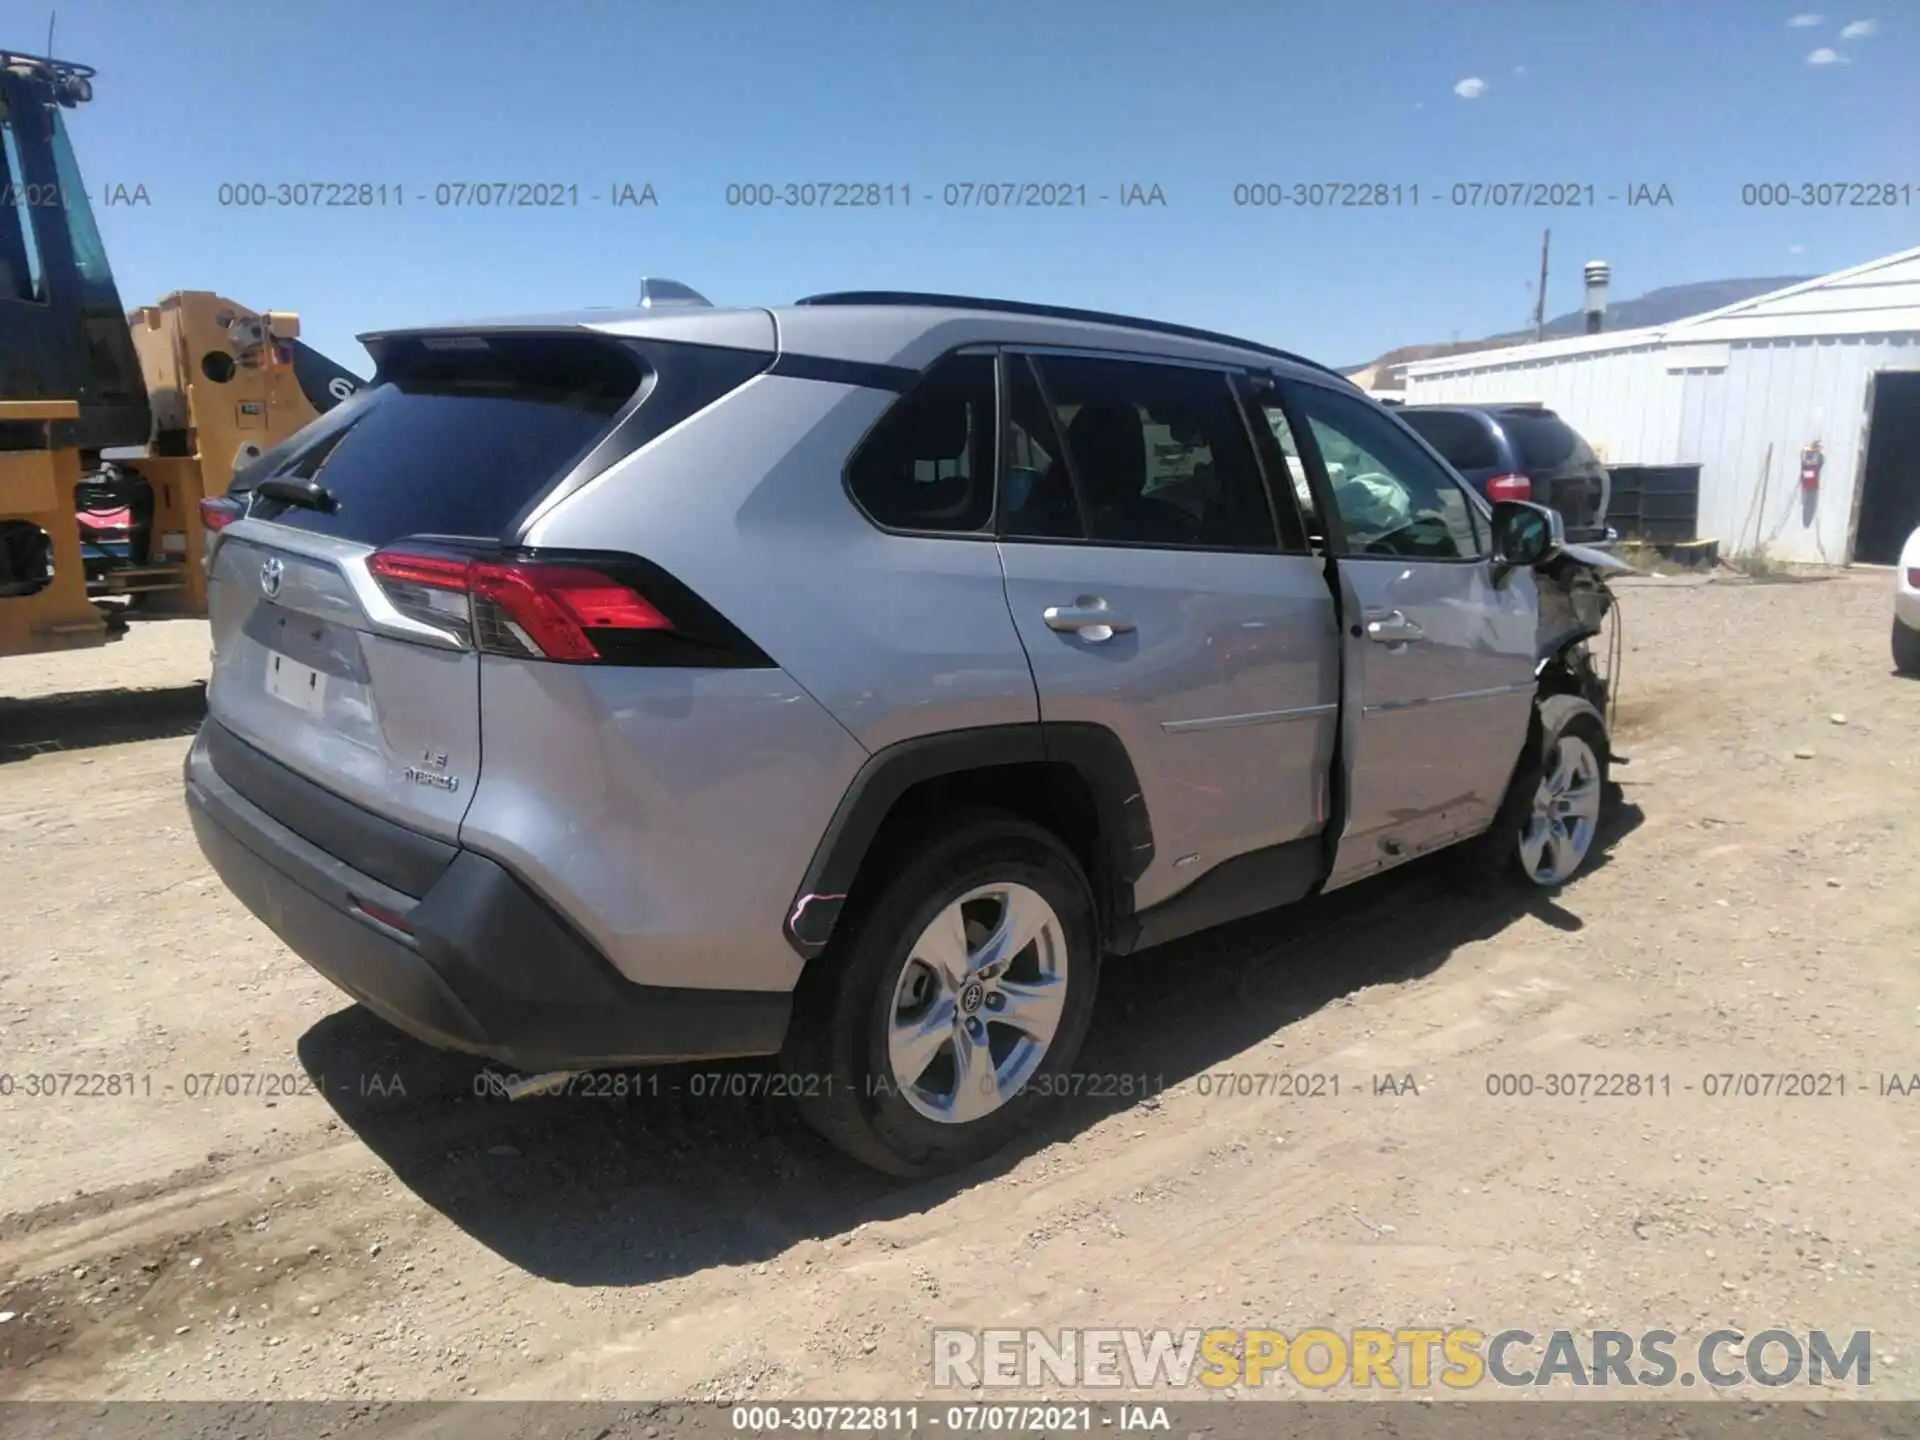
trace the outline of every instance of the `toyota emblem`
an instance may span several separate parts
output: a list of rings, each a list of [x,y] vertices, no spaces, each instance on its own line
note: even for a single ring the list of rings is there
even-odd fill
[[[263,593],[269,598],[276,598],[281,588],[285,566],[279,557],[270,557],[263,562],[260,573],[260,583]]]

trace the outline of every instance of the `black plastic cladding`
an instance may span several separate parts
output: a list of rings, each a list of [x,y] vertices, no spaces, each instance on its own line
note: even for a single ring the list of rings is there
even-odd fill
[[[558,484],[537,494],[508,527],[511,542],[524,542],[533,515],[568,497],[621,459],[773,366],[776,356],[770,352],[655,340],[607,338],[638,355],[646,364],[648,376],[609,430],[567,470]]]
[[[1092,795],[1112,891],[1106,897],[1107,919],[1116,936],[1131,939],[1133,911],[1132,887],[1154,856],[1153,834],[1136,774],[1123,742],[1103,726],[1080,722],[1032,722],[941,732],[898,742],[871,755],[850,784],[819,843],[783,927],[788,943],[806,960],[824,951],[872,842],[898,801],[915,785],[937,777],[1013,764],[1064,763],[1081,773]]]

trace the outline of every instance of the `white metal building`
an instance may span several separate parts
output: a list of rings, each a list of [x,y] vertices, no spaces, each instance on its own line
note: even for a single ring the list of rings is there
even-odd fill
[[[1583,433],[1609,465],[1700,465],[1697,532],[1733,555],[1763,548],[1783,560],[1892,562],[1910,529],[1920,525],[1920,249],[1913,249],[1667,326],[1571,338],[1413,363],[1406,372],[1407,403],[1541,401]],[[1824,459],[1815,490],[1802,489],[1802,448],[1818,442]]]

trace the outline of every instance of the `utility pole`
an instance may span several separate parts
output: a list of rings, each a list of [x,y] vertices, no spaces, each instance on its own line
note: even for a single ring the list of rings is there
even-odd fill
[[[1544,231],[1541,253],[1539,283],[1536,295],[1534,321],[1536,342],[1544,339],[1544,323],[1545,299],[1548,276],[1549,250],[1551,233],[1549,229]]]

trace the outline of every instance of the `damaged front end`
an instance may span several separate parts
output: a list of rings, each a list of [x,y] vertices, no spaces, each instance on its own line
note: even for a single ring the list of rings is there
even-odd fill
[[[1567,544],[1535,567],[1539,612],[1536,651],[1536,673],[1539,695],[1572,694],[1587,700],[1611,724],[1617,651],[1602,665],[1591,642],[1605,631],[1616,600],[1606,581],[1609,574],[1634,573],[1632,567],[1603,551]]]

